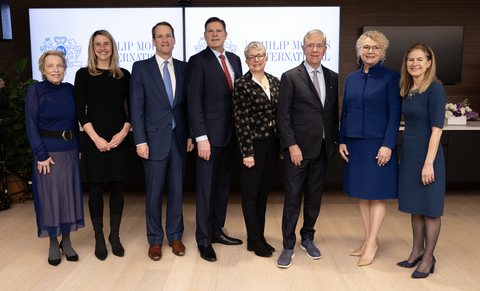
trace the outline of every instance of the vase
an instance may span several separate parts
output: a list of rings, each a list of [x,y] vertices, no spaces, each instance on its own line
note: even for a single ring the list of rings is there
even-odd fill
[[[465,116],[461,116],[459,117],[455,117],[445,118],[445,124],[450,125],[466,125],[467,123],[467,117]]]
[[[21,191],[27,189],[28,185],[25,181],[19,179],[12,175],[8,175],[7,178],[7,184],[8,194],[11,194],[19,192],[18,194],[9,197],[10,203],[21,203],[28,199],[27,194],[24,192],[20,192]],[[3,183],[0,178],[0,182],[2,182],[2,193],[3,191]]]

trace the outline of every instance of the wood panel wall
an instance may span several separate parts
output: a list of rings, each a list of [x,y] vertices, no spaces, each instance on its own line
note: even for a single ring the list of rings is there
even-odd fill
[[[462,80],[461,84],[451,85],[445,85],[448,102],[459,102],[468,97],[474,110],[480,111],[480,0],[459,0],[453,1],[439,0],[405,1],[377,0],[299,0],[295,1],[287,0],[273,0],[262,2],[260,5],[258,0],[231,1],[227,0],[190,0],[191,7],[221,6],[318,6],[340,6],[341,24],[340,35],[340,74],[341,82],[340,95],[343,91],[343,82],[347,74],[358,69],[354,48],[355,41],[361,33],[363,25],[465,25],[464,41]],[[28,8],[82,8],[93,7],[97,8],[110,7],[178,7],[177,1],[173,0],[154,1],[150,0],[137,0],[133,1],[111,0],[10,0],[12,25],[14,42],[5,42],[5,46],[10,49],[14,46],[11,65],[7,72],[14,74],[13,66],[17,61],[31,55],[30,49]],[[1,47],[0,56],[0,72],[6,67],[8,58],[5,50]],[[26,70],[20,78],[25,79],[31,77],[30,60]],[[449,43],[448,35],[445,35],[445,46]],[[152,25],[162,19],[151,19]],[[299,35],[303,36],[307,32],[299,30]],[[261,20],[255,20],[261,28]],[[57,19],[44,19],[51,22]],[[301,16],[291,15],[297,17],[301,22]]]

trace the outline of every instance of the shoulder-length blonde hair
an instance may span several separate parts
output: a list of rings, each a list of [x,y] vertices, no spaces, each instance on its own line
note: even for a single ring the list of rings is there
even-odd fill
[[[117,79],[121,79],[124,75],[119,66],[118,53],[116,43],[113,37],[108,31],[104,30],[96,30],[92,35],[89,42],[88,55],[88,71],[91,75],[96,76],[100,75],[102,72],[97,69],[98,62],[97,61],[97,57],[95,53],[94,38],[98,35],[102,35],[108,38],[112,45],[112,54],[110,58],[110,75]]]
[[[419,92],[420,94],[426,91],[430,87],[431,83],[435,81],[439,81],[436,77],[436,63],[433,51],[431,49],[428,45],[421,43],[415,43],[407,49],[404,58],[402,66],[400,83],[400,92],[401,96],[406,96],[414,84],[412,76],[408,73],[407,66],[407,62],[409,53],[416,50],[420,50],[424,52],[427,58],[427,60],[431,60],[431,65],[426,71],[422,82],[419,87]]]
[[[65,53],[61,51],[57,51],[51,50],[52,51],[47,51],[43,53],[39,59],[38,64],[39,62],[39,69],[42,74],[42,78],[44,81],[48,79],[44,76],[45,62],[46,57],[51,56],[57,56],[61,58],[65,72],[67,67],[67,62],[65,57]]]
[[[383,64],[386,58],[386,51],[389,45],[389,41],[384,34],[378,31],[368,31],[364,33],[357,39],[356,45],[357,59],[357,63],[360,64],[361,57],[362,53],[362,49],[363,43],[366,38],[369,38],[377,42],[382,51],[381,53],[380,60]]]

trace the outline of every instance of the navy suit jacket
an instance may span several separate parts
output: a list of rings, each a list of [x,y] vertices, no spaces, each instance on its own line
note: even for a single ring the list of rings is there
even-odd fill
[[[191,57],[188,63],[187,68],[185,83],[187,90],[189,120],[192,131],[192,137],[195,138],[200,136],[207,135],[211,146],[216,147],[223,147],[227,145],[231,142],[234,132],[234,128],[232,96],[225,73],[215,55],[208,46],[206,49]],[[242,74],[240,58],[236,55],[226,51],[227,58],[235,73],[235,78],[240,78]]]
[[[339,124],[338,93],[338,74],[322,66],[326,89],[325,107],[323,106],[312,81],[303,63],[296,67],[286,72],[282,75],[280,88],[280,93],[277,108],[277,124],[282,144],[282,148],[288,152],[288,147],[296,144],[301,148],[303,159],[314,159],[319,155],[321,150],[323,137],[323,129],[325,129],[325,143],[327,156],[330,161],[336,153],[335,143],[338,142]]]
[[[135,144],[147,143],[149,147],[149,160],[162,160],[166,158],[170,151],[172,132],[172,114],[176,124],[176,131],[182,157],[185,157],[187,153],[186,149],[188,134],[188,126],[186,110],[186,101],[184,81],[187,64],[185,62],[173,59],[174,69],[175,73],[176,85],[173,108],[171,106],[155,56],[146,60],[135,62],[132,69],[130,92],[131,120],[135,142]]]
[[[402,100],[399,87],[400,74],[395,70],[384,67],[380,62],[370,68],[368,74],[363,73],[363,64],[361,69],[351,73],[346,77],[345,81],[342,108],[340,135],[340,144],[345,144],[346,137],[353,138],[384,138],[382,145],[394,149],[396,148],[398,131],[400,123]]]

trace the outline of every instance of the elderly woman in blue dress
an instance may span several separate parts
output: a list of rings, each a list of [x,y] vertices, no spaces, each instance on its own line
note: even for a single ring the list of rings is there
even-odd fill
[[[348,75],[345,80],[339,141],[339,151],[344,161],[344,192],[351,197],[359,199],[359,206],[365,233],[365,237],[360,247],[351,253],[352,256],[360,256],[359,266],[368,265],[372,263],[378,248],[378,235],[386,213],[386,199],[397,199],[397,185],[398,163],[396,149],[396,143],[400,120],[401,110],[401,98],[399,94],[399,73],[382,65],[389,42],[381,32],[375,31],[368,31],[361,35],[357,41],[356,46],[357,55],[363,63],[360,69]]]
[[[78,261],[78,256],[71,245],[70,232],[84,227],[83,200],[79,161],[81,148],[78,122],[76,118],[73,96],[73,86],[68,83],[62,83],[66,67],[66,60],[62,51],[47,51],[39,58],[39,68],[42,73],[43,82],[34,83],[29,86],[25,101],[25,109],[27,133],[32,150],[33,160],[33,192],[38,231],[38,237],[50,237],[50,242],[48,263],[55,266],[61,262],[60,249],[65,253],[67,261]],[[60,244],[56,238],[62,236]]]
[[[436,78],[436,66],[434,54],[428,45],[417,43],[407,49],[403,64],[400,83],[401,95],[405,97],[403,114],[405,118],[405,128],[402,143],[399,177],[399,210],[411,214],[411,219],[413,234],[413,247],[408,259],[396,264],[400,267],[411,268],[421,261],[419,266],[412,275],[413,278],[424,278],[434,271],[436,261],[433,254],[439,235],[444,206],[445,186],[445,170],[443,150],[440,141],[444,120],[446,96],[442,86]]]

